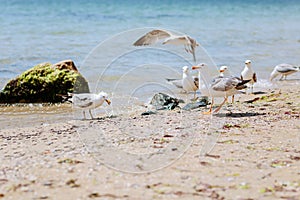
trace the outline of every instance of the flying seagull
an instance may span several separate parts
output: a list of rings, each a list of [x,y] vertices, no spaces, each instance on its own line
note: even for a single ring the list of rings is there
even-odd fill
[[[255,82],[256,84],[257,80],[256,74],[253,70],[251,64],[251,60],[246,60],[245,62],[245,66],[242,72],[241,73],[241,79],[244,80],[249,80],[249,82],[251,90],[251,94],[253,94],[253,86]]]
[[[199,43],[194,39],[187,35],[177,35],[165,30],[156,29],[147,33],[143,36],[138,39],[133,45],[136,46],[152,45],[163,40],[162,44],[163,44],[184,45],[186,52],[191,53],[193,56],[193,60],[196,62],[195,50],[198,45],[199,47]]]
[[[270,76],[270,81],[271,81],[276,77],[279,75],[281,75],[280,81],[281,80],[286,80],[287,76],[296,72],[300,71],[300,67],[295,66],[288,64],[280,64],[276,66],[275,67]]]
[[[78,108],[83,110],[84,118],[86,120],[85,111],[87,108],[89,111],[90,116],[93,120],[92,112],[91,114],[91,109],[94,109],[100,106],[104,103],[104,100],[109,106],[111,103],[111,101],[106,97],[108,97],[107,93],[103,92],[101,92],[97,94],[93,93],[88,93],[72,94],[72,98],[71,100],[73,104],[74,108]]]

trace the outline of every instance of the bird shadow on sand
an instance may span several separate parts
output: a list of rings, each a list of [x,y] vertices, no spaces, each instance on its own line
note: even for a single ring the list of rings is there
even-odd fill
[[[267,94],[267,92],[261,91],[256,91],[258,92],[253,92],[253,96],[254,95]],[[242,91],[241,92],[242,94],[246,94],[246,92]]]
[[[80,119],[82,121],[97,121],[101,120],[110,119],[117,118],[117,116],[115,115],[110,115],[110,116],[96,117],[94,118]]]
[[[291,79],[285,79],[281,80],[279,79],[276,81],[281,82],[289,82],[300,81],[300,78],[293,78]]]
[[[258,91],[253,93],[255,95],[263,94],[267,94],[267,92],[262,91]]]
[[[257,116],[266,115],[266,113],[250,112],[237,112],[235,113],[218,113],[213,115],[213,116],[220,117],[225,117],[236,118],[249,117],[253,117]]]

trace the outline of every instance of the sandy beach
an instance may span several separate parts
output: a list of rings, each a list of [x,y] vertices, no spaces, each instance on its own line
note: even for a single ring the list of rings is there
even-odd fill
[[[259,95],[242,95],[234,105],[229,104],[217,114],[212,116],[200,114],[208,108],[197,109],[192,111],[181,111],[177,109],[170,111],[160,111],[156,114],[141,116],[140,112],[126,116],[105,117],[95,120],[72,120],[28,127],[0,129],[0,154],[1,158],[0,179],[0,199],[186,199],[299,199],[300,193],[300,152],[299,147],[300,137],[299,133],[300,127],[299,119],[300,113],[300,90],[298,85],[289,82],[288,86],[277,89],[270,89]],[[128,132],[134,133],[135,135],[124,134]]]

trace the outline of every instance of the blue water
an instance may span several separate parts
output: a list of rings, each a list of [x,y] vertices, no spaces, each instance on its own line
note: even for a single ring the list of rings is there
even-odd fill
[[[242,70],[244,60],[252,59],[253,67],[257,72],[259,77],[266,79],[274,66],[280,63],[300,64],[300,1],[293,0],[255,1],[206,1],[196,0],[174,1],[141,1],[137,0],[119,1],[81,0],[0,0],[0,86],[23,71],[39,63],[48,61],[53,63],[71,58],[84,74],[89,68],[84,61],[87,56],[98,44],[116,34],[133,29],[147,27],[156,27],[179,31],[190,35],[196,39],[206,51],[216,65],[226,64],[230,66],[231,73],[238,74]],[[138,56],[130,61],[140,63],[144,56]],[[92,84],[96,82],[97,78],[87,77]],[[115,48],[107,47],[107,54]],[[178,64],[178,73],[182,66]],[[201,62],[201,53],[198,57]]]

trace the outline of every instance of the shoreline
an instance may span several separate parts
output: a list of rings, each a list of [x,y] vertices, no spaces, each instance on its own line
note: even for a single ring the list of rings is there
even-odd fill
[[[174,111],[163,111],[153,115],[143,116],[138,113],[125,117],[106,118],[94,120],[79,120],[60,121],[48,124],[39,124],[31,127],[0,129],[0,152],[2,164],[0,171],[0,199],[17,199],[21,198],[30,199],[85,199],[99,197],[117,199],[138,199],[142,196],[146,199],[189,199],[193,198],[214,199],[268,199],[272,198],[297,199],[300,194],[300,186],[299,171],[300,165],[299,148],[300,90],[297,84],[290,84],[279,89],[270,90],[267,94],[253,95],[244,95],[233,105],[227,105],[219,113],[212,116],[200,114],[208,108],[182,112]],[[132,152],[136,155],[152,155],[154,161],[149,157],[140,157],[144,162],[139,162],[127,155],[112,149],[117,148],[123,152]],[[257,96],[259,99],[250,104],[243,101],[254,100]]]

